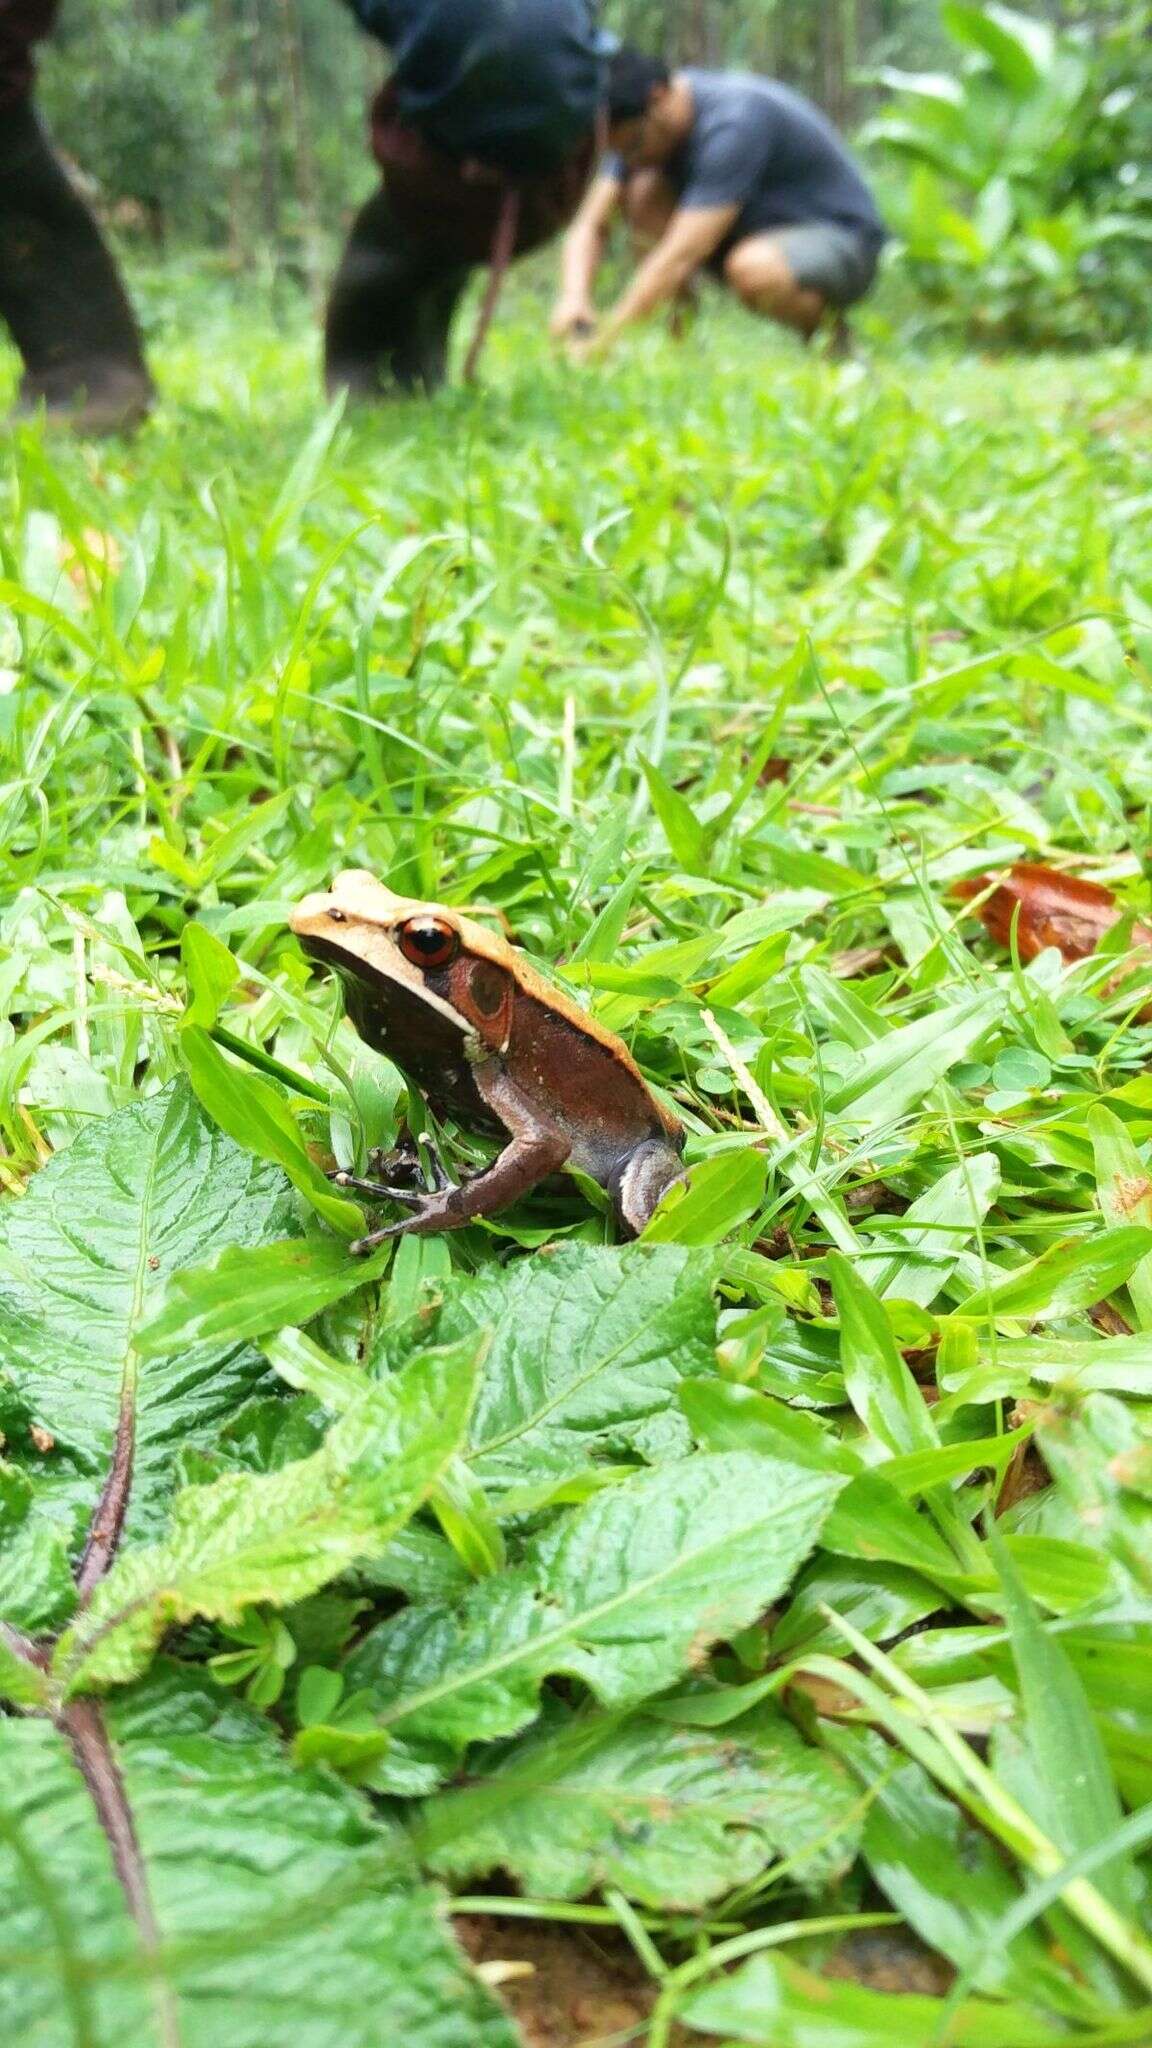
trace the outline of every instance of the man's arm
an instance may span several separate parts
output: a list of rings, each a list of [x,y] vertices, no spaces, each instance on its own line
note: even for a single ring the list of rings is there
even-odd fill
[[[560,288],[550,322],[550,332],[557,337],[562,337],[596,321],[592,292],[612,219],[620,205],[622,185],[613,177],[598,177],[589,189],[565,239],[562,251]]]
[[[623,328],[642,319],[673,297],[715,250],[738,216],[739,208],[736,204],[710,207],[682,209],[675,212],[664,235],[639,266],[633,281],[604,322],[595,351],[602,354]]]

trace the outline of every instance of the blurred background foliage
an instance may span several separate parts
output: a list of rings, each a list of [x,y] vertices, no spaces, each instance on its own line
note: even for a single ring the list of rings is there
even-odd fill
[[[1028,13],[962,0],[619,0],[608,0],[603,17],[618,32],[677,61],[746,66],[782,77],[811,95],[860,142],[898,238],[891,259],[892,290],[905,326],[990,347],[1092,346],[1152,337],[1152,0],[1052,0]],[[72,1],[45,69],[43,102],[57,138],[116,232],[161,252],[177,244],[210,252],[223,271],[270,273],[320,293],[338,231],[374,178],[365,133],[365,103],[387,68],[385,53],[361,35],[340,0],[108,0],[88,9]]]

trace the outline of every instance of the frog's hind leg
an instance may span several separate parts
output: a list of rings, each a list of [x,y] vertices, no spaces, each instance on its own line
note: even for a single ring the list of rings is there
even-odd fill
[[[391,1238],[408,1234],[427,1234],[459,1228],[512,1204],[565,1164],[571,1150],[567,1134],[536,1119],[499,1075],[490,1082],[488,1099],[494,1103],[512,1139],[491,1166],[456,1187],[407,1198],[415,1213],[351,1243],[349,1250],[362,1255]]]

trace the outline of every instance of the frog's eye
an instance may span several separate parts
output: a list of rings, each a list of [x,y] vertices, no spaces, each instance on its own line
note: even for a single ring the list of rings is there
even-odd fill
[[[433,916],[423,916],[409,920],[399,928],[398,941],[403,956],[412,964],[421,968],[437,968],[447,965],[455,956],[459,947],[459,935],[447,922]]]
[[[330,923],[343,924],[346,920],[346,913],[337,908],[329,908],[328,915]]]

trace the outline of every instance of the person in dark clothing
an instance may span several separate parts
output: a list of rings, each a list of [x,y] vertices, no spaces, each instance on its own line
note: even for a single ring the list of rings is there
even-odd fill
[[[594,0],[347,0],[363,27],[390,48],[394,70],[371,112],[372,145],[384,182],[358,213],[333,285],[325,321],[325,367],[328,390],[378,397],[386,390],[432,390],[444,380],[451,320],[472,267],[491,262],[496,285],[507,262],[553,238],[574,216],[594,167],[607,45],[596,28]]]
[[[661,62],[622,48],[610,60],[608,86],[608,133],[611,150],[566,240],[559,297],[550,323],[554,336],[575,339],[582,353],[605,354],[621,331],[684,291],[699,268],[708,268],[752,310],[811,337],[830,314],[842,332],[844,310],[864,295],[872,284],[886,231],[870,191],[836,131],[809,101],[779,83],[752,75],[688,69],[671,74]],[[648,251],[628,289],[598,328],[591,292],[610,223],[622,213]]]
[[[124,430],[146,414],[153,395],[138,329],[126,294],[91,212],[62,169],[39,122],[32,99],[35,48],[52,30],[59,0],[0,0],[0,313],[25,363],[18,401],[18,413],[46,412],[90,433]]]

